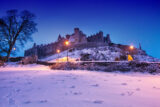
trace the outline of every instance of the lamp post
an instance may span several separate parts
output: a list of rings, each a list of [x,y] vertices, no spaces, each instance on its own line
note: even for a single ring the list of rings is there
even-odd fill
[[[130,54],[132,55],[134,47],[133,45],[130,45],[129,50],[130,48]]]
[[[132,58],[134,47],[132,44],[130,47],[129,45],[129,50],[128,61],[133,61],[133,56]]]
[[[134,48],[133,44],[132,46],[131,44],[130,49],[133,50]]]
[[[57,49],[58,57],[58,63],[59,61],[59,55],[60,51],[61,50]]]
[[[68,46],[69,46],[69,41],[67,41],[69,40],[65,41],[65,45]],[[67,50],[67,63],[68,61],[68,48]]]

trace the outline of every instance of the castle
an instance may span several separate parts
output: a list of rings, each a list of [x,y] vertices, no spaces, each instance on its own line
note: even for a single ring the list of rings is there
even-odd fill
[[[102,46],[106,46],[112,43],[110,39],[110,35],[108,34],[105,36],[104,36],[102,31],[99,32],[93,35],[87,37],[81,30],[78,29],[80,28],[74,28],[74,33],[70,35],[67,34],[65,37],[61,37],[63,36],[59,35],[57,41],[49,44],[43,45],[44,44],[40,45],[37,45],[34,43],[33,47],[27,50],[25,50],[24,56],[38,55],[37,56],[39,57],[37,58],[42,58],[47,56],[55,54],[57,52],[57,48],[58,49],[62,51],[67,50],[69,48],[77,48],[79,49],[84,48],[95,47]],[[67,39],[70,43],[69,47],[65,46],[64,42],[66,41]]]

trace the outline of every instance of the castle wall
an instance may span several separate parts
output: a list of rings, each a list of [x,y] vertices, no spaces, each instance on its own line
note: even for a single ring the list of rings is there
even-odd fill
[[[88,42],[104,42],[104,39],[103,32],[100,31],[99,33],[89,36],[87,39]]]
[[[79,49],[86,48],[102,46],[106,46],[107,44],[107,39],[105,39],[104,35],[103,37],[103,32],[100,31],[100,32],[94,35],[92,35],[88,37],[87,38],[85,34],[83,34],[83,32],[78,29],[80,28],[75,28],[74,31],[75,32],[71,35],[66,36],[66,37],[67,38],[62,37],[59,35],[57,42],[55,42],[45,45],[35,45],[34,43],[34,45],[31,49],[25,50],[25,55],[23,56],[27,56],[36,55],[39,57],[37,58],[42,58],[47,56],[55,54],[57,50],[58,49],[62,51],[67,50],[67,48],[75,48]],[[64,45],[64,42],[68,39],[67,37],[69,37],[70,45],[71,46],[67,47]],[[110,38],[109,39],[110,41]]]

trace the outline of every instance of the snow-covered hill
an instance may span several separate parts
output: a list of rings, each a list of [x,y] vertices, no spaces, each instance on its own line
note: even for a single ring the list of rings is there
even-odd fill
[[[110,46],[104,46],[100,47],[93,48],[77,49],[73,49],[68,52],[69,60],[71,61],[73,61],[78,60],[76,61],[82,60],[99,61],[115,61],[116,59],[123,60],[127,60],[127,56],[125,52],[121,48]],[[160,61],[157,59],[147,55],[144,51],[136,49],[138,50],[138,53],[134,55],[133,56],[134,60],[141,61],[147,61],[151,62]],[[61,61],[66,61],[67,57],[66,58],[67,54],[67,51],[65,51],[61,52],[61,53],[46,57],[47,58],[39,59],[42,61],[47,61],[52,62],[57,60],[58,58],[60,62]]]

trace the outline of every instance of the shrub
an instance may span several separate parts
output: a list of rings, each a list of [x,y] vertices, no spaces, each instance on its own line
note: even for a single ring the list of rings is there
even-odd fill
[[[116,56],[115,61],[119,61],[121,60],[117,57]]]
[[[90,58],[91,54],[81,54],[81,56],[80,60],[82,61],[86,61],[90,60]]]
[[[13,57],[8,59],[12,62],[17,62],[22,60],[24,58],[22,57]]]
[[[127,60],[127,56],[125,55],[120,55],[120,60]]]
[[[3,66],[4,64],[4,63],[1,59],[0,61],[0,66]]]

